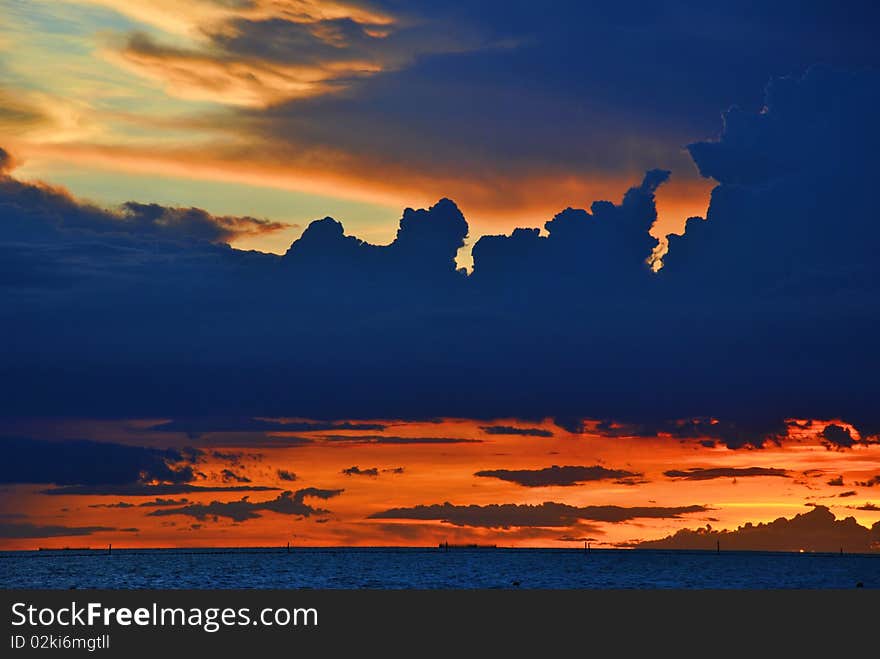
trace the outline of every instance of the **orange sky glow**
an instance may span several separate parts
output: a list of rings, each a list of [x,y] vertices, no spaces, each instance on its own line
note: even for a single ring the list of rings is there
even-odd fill
[[[734,528],[747,522],[764,522],[805,512],[809,504],[826,505],[840,518],[851,516],[866,527],[880,520],[880,512],[868,505],[880,492],[865,485],[879,472],[880,444],[867,444],[836,451],[823,444],[819,436],[824,421],[805,427],[790,426],[789,437],[760,449],[731,450],[720,444],[709,446],[699,438],[679,439],[662,435],[645,437],[607,432],[588,422],[584,434],[569,434],[548,420],[534,423],[513,419],[486,421],[446,419],[435,422],[378,421],[386,428],[378,432],[346,430],[295,432],[208,432],[194,436],[173,432],[156,432],[153,422],[66,421],[28,423],[45,439],[88,430],[95,439],[151,446],[195,446],[203,452],[195,467],[198,477],[192,484],[202,486],[253,485],[278,489],[249,492],[198,492],[160,497],[196,503],[272,500],[286,490],[315,488],[344,491],[326,500],[305,497],[306,503],[327,512],[303,516],[260,510],[250,519],[166,513],[176,506],[147,507],[156,496],[43,495],[49,485],[11,485],[3,499],[7,512],[22,515],[30,524],[114,528],[81,537],[3,539],[2,549],[30,549],[40,547],[121,547],[299,546],[434,546],[441,542],[480,543],[526,547],[618,546],[666,536],[682,528]],[[465,527],[440,520],[369,518],[383,510],[444,503],[463,505],[564,503],[573,506],[669,507],[704,506],[706,510],[665,518],[639,518],[618,522],[582,520],[562,526]],[[486,470],[535,470],[553,466],[597,466],[635,474],[623,479],[610,478],[573,484],[530,487],[475,473]],[[724,477],[696,480],[671,477],[663,472],[716,468],[783,470],[783,475]],[[485,427],[524,428],[532,435],[493,434]],[[412,438],[472,440],[454,443],[403,443]],[[282,470],[297,476],[292,482],[279,476]],[[362,474],[344,473],[355,466]]]
[[[657,34],[628,14],[582,2],[554,13],[510,6],[496,22],[488,9],[348,0],[0,0],[0,183],[6,296],[3,373],[10,383],[0,437],[18,450],[0,479],[0,550],[78,547],[424,546],[476,543],[507,547],[630,548],[687,530],[730,530],[814,511],[832,538],[862,538],[859,551],[880,551],[880,440],[870,387],[880,356],[872,333],[876,275],[870,190],[872,117],[861,117],[878,83],[809,69],[818,62],[849,66],[875,50],[870,30],[820,40],[808,19],[727,39],[726,28],[757,24],[755,16],[665,8],[652,14]],[[554,414],[639,415],[640,402],[656,397],[649,414],[841,415],[848,419],[787,419],[785,435],[730,448],[720,421],[636,427],[585,419],[581,430]],[[120,415],[226,413],[237,397],[245,414],[286,411],[317,415],[532,414],[545,419],[222,419],[189,426],[180,419],[119,419]],[[625,200],[598,232],[591,235],[581,212],[564,215],[554,228],[484,243],[474,275],[472,250],[481,238],[544,226],[563,210]],[[668,242],[692,218],[693,231],[659,276]],[[283,254],[317,221],[285,260],[226,249]],[[109,418],[53,418],[55,413]],[[57,442],[53,462],[43,442]]]

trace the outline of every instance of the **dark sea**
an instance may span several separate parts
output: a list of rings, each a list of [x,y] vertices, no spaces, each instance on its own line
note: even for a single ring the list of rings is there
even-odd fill
[[[549,589],[817,589],[880,588],[880,555],[797,554],[745,552],[692,552],[612,550],[506,549],[328,548],[292,548],[289,553],[283,549],[150,550],[58,551],[0,552],[0,584],[1,588],[96,589],[458,589],[538,588]]]

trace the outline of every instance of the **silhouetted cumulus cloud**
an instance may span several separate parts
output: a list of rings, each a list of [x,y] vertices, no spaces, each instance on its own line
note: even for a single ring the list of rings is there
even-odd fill
[[[710,480],[722,478],[735,478],[768,476],[783,477],[788,478],[789,474],[787,470],[775,468],[753,467],[748,467],[744,468],[691,468],[684,470],[669,470],[664,472],[664,475],[670,478],[678,480],[690,480],[697,481]]]
[[[835,487],[840,487],[844,486],[844,482],[842,477],[843,476],[839,475],[832,478],[827,481],[827,485]]]
[[[669,361],[684,360],[707,366],[702,372],[711,391],[723,375],[729,390],[749,389],[739,403],[749,402],[756,413],[770,414],[772,407],[790,409],[796,418],[844,418],[865,433],[876,434],[879,428],[875,404],[869,400],[870,375],[878,367],[878,350],[870,329],[876,322],[876,305],[866,303],[876,296],[880,269],[870,246],[880,237],[880,227],[871,220],[877,204],[871,191],[879,168],[866,145],[878,142],[880,127],[867,108],[874,104],[880,89],[877,72],[841,73],[816,68],[801,78],[777,78],[768,86],[764,111],[756,114],[734,109],[725,114],[724,132],[719,140],[694,144],[689,149],[702,174],[717,180],[706,220],[690,219],[685,236],[671,237],[662,278],[683,301],[689,293],[695,314],[689,317],[691,346],[664,355]],[[670,308],[672,314],[684,311],[680,303]],[[764,363],[759,377],[755,366]]]
[[[870,529],[860,525],[854,517],[848,517],[838,520],[826,506],[816,505],[809,511],[790,518],[781,517],[772,522],[755,524],[750,522],[733,530],[715,530],[709,526],[697,529],[682,529],[663,539],[638,543],[636,547],[651,549],[670,549],[715,550],[719,542],[722,550],[785,551],[795,552],[800,551],[837,552],[841,550],[854,553],[880,550],[880,522],[875,523]]]
[[[459,209],[451,200],[442,199],[428,210],[414,210],[409,208],[404,211],[395,240],[387,246],[376,246],[345,234],[341,223],[329,217],[312,222],[286,253],[283,263],[288,268],[322,278],[322,287],[335,284],[345,288],[359,284],[345,279],[352,277],[364,278],[360,283],[380,294],[385,287],[391,292],[395,287],[394,278],[404,275],[413,278],[422,285],[454,275],[463,278],[456,270],[455,257],[468,235],[468,225]]]
[[[395,508],[371,514],[370,519],[396,519],[435,520],[458,526],[497,528],[522,527],[552,527],[569,526],[582,520],[614,523],[645,518],[674,519],[686,514],[707,511],[706,506],[696,505],[676,507],[625,507],[609,505],[579,507],[555,502],[545,502],[537,505],[521,504],[456,505],[447,502],[442,504],[422,505],[406,508]]]
[[[12,164],[9,156],[4,150],[0,156],[0,202],[3,236],[6,240],[17,235],[26,240],[44,239],[49,241],[61,231],[65,240],[91,241],[104,234],[111,234],[121,237],[126,235],[146,241],[153,240],[227,242],[240,236],[270,233],[285,228],[286,224],[251,217],[215,216],[199,208],[180,208],[126,201],[118,210],[112,211],[81,203],[71,197],[65,190],[41,184],[24,183],[3,173]]]
[[[338,489],[332,490],[309,487],[295,491],[284,491],[274,499],[254,502],[245,497],[240,500],[228,502],[213,501],[207,504],[194,503],[176,508],[162,508],[149,513],[149,516],[157,516],[186,515],[202,520],[224,517],[240,522],[260,517],[262,511],[270,511],[280,514],[307,517],[314,515],[327,514],[329,511],[313,507],[305,502],[305,498],[315,498],[325,500],[338,496],[344,490]]]
[[[298,479],[297,475],[293,472],[289,470],[281,469],[277,469],[277,475],[279,479],[290,482],[295,481]]]
[[[507,426],[496,425],[494,426],[481,426],[481,430],[487,434],[496,435],[514,435],[540,437],[554,437],[553,432],[545,429],[537,428],[527,428]]]
[[[72,536],[86,536],[103,532],[135,532],[139,529],[98,526],[75,526],[53,525],[43,525],[28,523],[8,523],[0,521],[0,538],[7,539],[15,539],[42,538]]]
[[[230,469],[223,469],[220,474],[221,478],[224,482],[249,483],[252,481],[249,478],[243,475],[239,474],[234,471]]]
[[[836,424],[830,424],[824,428],[821,434],[821,440],[828,448],[840,450],[852,448],[854,445],[873,443],[877,440],[860,440],[854,437],[850,429]]]
[[[360,476],[377,477],[379,473],[379,469],[375,467],[369,468],[361,468],[357,466],[353,466],[349,468],[344,469],[340,472],[348,476]]]
[[[584,288],[596,300],[627,292],[632,285],[644,285],[648,267],[646,260],[658,242],[648,232],[656,217],[653,193],[670,176],[668,171],[652,170],[646,174],[641,185],[630,189],[619,206],[605,200],[593,202],[590,211],[568,208],[543,225],[549,235],[541,237],[539,229],[517,229],[509,236],[483,236],[473,247],[473,278],[478,286],[498,286],[514,300],[531,293],[546,295],[563,286],[571,292]],[[599,282],[614,281],[611,287],[599,287]]]
[[[526,469],[514,470],[502,469],[477,471],[474,475],[480,477],[492,477],[511,482],[527,487],[570,486],[587,482],[605,480],[621,481],[641,478],[642,474],[618,469],[609,469],[599,465],[591,466],[553,466],[540,469]]]
[[[880,472],[865,481],[860,481],[856,482],[856,485],[864,487],[871,487],[875,486],[880,485]]]
[[[237,251],[216,243],[226,230],[267,231],[261,223],[194,220],[192,214],[133,204],[113,214],[82,204],[55,189],[0,178],[0,283],[6,303],[0,307],[0,377],[6,384],[0,414],[190,419],[246,419],[237,428],[260,433],[293,429],[289,425],[259,419],[470,418],[555,419],[559,427],[578,433],[585,418],[611,420],[604,432],[658,432],[741,448],[759,448],[786,436],[786,419],[837,419],[856,428],[852,445],[836,430],[824,440],[845,451],[880,433],[880,412],[872,394],[880,362],[876,336],[880,266],[873,249],[880,236],[875,209],[878,73],[813,70],[802,77],[772,80],[763,112],[728,111],[720,138],[692,145],[689,152],[702,173],[717,180],[706,219],[692,219],[684,236],[670,238],[663,270],[653,274],[645,263],[658,242],[647,233],[656,217],[655,193],[670,173],[651,169],[618,202],[596,201],[586,211],[568,207],[538,229],[524,227],[507,236],[484,236],[473,246],[474,270],[469,276],[453,260],[469,234],[461,209],[446,198],[426,210],[404,210],[394,242],[380,247],[345,234],[343,225],[330,217],[312,222],[284,256]],[[223,425],[172,422],[163,427],[197,435]],[[376,443],[411,442],[377,436]],[[306,439],[276,439],[306,445]]]
[[[875,512],[880,512],[880,506],[869,502],[862,505],[853,507],[853,509],[862,511]]]

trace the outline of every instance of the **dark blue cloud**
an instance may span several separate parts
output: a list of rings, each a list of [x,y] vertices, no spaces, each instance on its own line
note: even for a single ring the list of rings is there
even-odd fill
[[[280,469],[276,472],[278,477],[282,480],[289,481],[294,481],[299,480],[297,476],[294,472],[284,469]]]
[[[357,466],[353,466],[349,468],[344,469],[340,472],[348,476],[358,476],[377,477],[379,473],[378,467],[366,468],[361,468]]]
[[[227,468],[228,469],[223,469],[220,473],[223,482],[232,483],[249,483],[252,481],[245,476],[239,474],[232,470]]]
[[[554,432],[539,428],[525,428],[506,426],[496,425],[494,426],[481,426],[481,430],[487,434],[496,435],[515,435],[541,437],[552,437]]]
[[[697,481],[712,480],[722,478],[735,478],[768,476],[789,478],[789,473],[785,469],[758,467],[745,467],[741,468],[691,468],[683,470],[665,470],[664,475],[672,479]]]
[[[426,169],[436,174],[466,171],[478,181],[501,171],[559,171],[581,176],[598,172],[630,173],[663,164],[680,177],[694,175],[680,147],[688,142],[715,133],[718,113],[733,104],[754,112],[761,107],[763,86],[770,77],[800,73],[816,63],[845,67],[880,65],[875,39],[880,13],[875,3],[860,1],[844,5],[830,1],[756,3],[631,1],[616,3],[555,2],[549,9],[532,2],[449,3],[420,1],[381,3],[391,11],[455,36],[476,32],[483,47],[462,48],[462,52],[421,57],[401,69],[372,77],[358,88],[358,93],[292,103],[258,113],[259,125],[278,141],[326,146],[361,155],[381,153],[393,145],[394,160],[419,171]],[[242,54],[263,55],[277,25],[251,24],[243,27],[250,37],[235,44]],[[505,193],[516,196],[516,186],[507,186]]]
[[[191,450],[157,449],[85,440],[43,441],[24,438],[0,438],[0,483],[49,483],[63,486],[72,485],[119,485],[155,482],[174,485],[192,481],[195,477],[191,462],[199,456]]]
[[[824,428],[821,434],[822,440],[830,448],[851,448],[856,442],[849,429],[836,424],[830,424]]]
[[[16,437],[0,437],[0,483],[51,484],[56,486],[42,491],[48,495],[96,495],[151,496],[156,498],[138,505],[160,507],[187,503],[186,499],[162,499],[163,495],[206,492],[272,491],[280,488],[247,485],[209,486],[194,484],[197,474],[192,466],[203,458],[202,451],[190,448],[178,449],[173,448],[161,449],[131,445],[78,439],[69,439],[48,441]],[[227,469],[221,473],[225,482],[250,483],[247,479]],[[100,507],[126,508],[135,506],[127,501],[113,504],[101,504]]]
[[[871,220],[877,205],[872,189],[878,173],[869,145],[878,143],[880,128],[867,109],[875,103],[880,89],[877,72],[845,73],[817,68],[802,78],[775,79],[768,88],[764,111],[758,114],[733,110],[727,114],[720,139],[689,147],[701,172],[718,180],[706,220],[691,219],[684,237],[672,236],[662,277],[670,314],[692,313],[689,324],[692,340],[687,348],[666,354],[669,360],[688,363],[694,377],[718,381],[723,370],[727,389],[749,388],[754,394],[745,396],[755,412],[766,414],[783,400],[796,418],[800,414],[860,421],[870,434],[880,431],[868,393],[880,352],[872,336],[876,311],[868,301],[876,295],[880,274],[871,246],[880,238],[880,228]],[[761,377],[757,377],[758,362],[763,362]]]
[[[321,439],[334,443],[359,444],[398,445],[413,445],[424,444],[428,445],[447,444],[480,443],[482,440],[476,440],[463,438],[437,437],[408,437],[373,435],[326,435]]]
[[[617,421],[601,421],[594,430],[606,436],[641,436],[645,437],[663,435],[678,439],[688,439],[707,438],[702,441],[703,445],[711,448],[718,441],[730,448],[762,448],[769,443],[778,443],[788,434],[789,426],[782,418],[740,417],[733,419],[696,418],[672,419],[634,423],[621,423]],[[583,424],[570,428],[570,432],[584,432]],[[557,419],[557,423],[569,423]]]
[[[160,508],[147,515],[152,516],[187,515],[199,520],[214,519],[224,517],[240,522],[260,517],[263,510],[285,515],[294,515],[306,517],[325,514],[329,511],[311,506],[303,501],[307,498],[316,498],[326,500],[339,495],[344,491],[340,489],[332,490],[309,487],[295,491],[284,491],[274,499],[254,502],[245,497],[238,501],[224,502],[214,501],[208,504],[194,503],[175,508]]]
[[[342,224],[330,217],[312,222],[297,241],[293,243],[283,259],[282,265],[291,271],[291,277],[298,274],[321,278],[318,291],[331,286],[358,290],[369,289],[374,296],[392,293],[404,295],[417,283],[428,286],[434,283],[448,286],[451,279],[463,279],[463,274],[456,271],[455,257],[459,249],[464,246],[468,231],[467,223],[457,206],[450,199],[442,199],[429,209],[415,210],[409,208],[404,211],[395,240],[387,246],[376,246],[345,234]],[[405,281],[399,277],[402,272],[408,273]]]
[[[215,417],[211,418],[182,418],[161,422],[149,427],[149,431],[174,432],[182,432],[195,439],[207,433],[252,432],[268,432],[273,431],[304,432],[340,430],[367,431],[381,431],[385,429],[385,425],[374,423],[327,422],[299,421],[281,421],[269,419],[232,417]]]
[[[644,507],[598,506],[575,506],[554,502],[546,502],[534,505],[522,504],[457,505],[446,502],[442,504],[420,505],[408,508],[394,508],[372,514],[369,519],[405,519],[442,521],[457,526],[496,528],[525,527],[550,527],[569,526],[582,520],[615,523],[637,519],[676,519],[686,514],[710,510],[704,506],[698,505],[671,507],[648,506]]]
[[[491,477],[515,483],[522,486],[527,487],[571,486],[587,482],[606,480],[613,480],[617,482],[628,482],[632,479],[642,477],[644,474],[618,469],[610,469],[599,465],[589,466],[562,466],[554,465],[550,467],[539,469],[522,469],[518,470],[500,469],[478,471],[474,475],[480,477]]]
[[[118,211],[112,211],[81,203],[73,199],[63,190],[20,182],[6,173],[13,161],[7,152],[0,150],[0,189],[2,228],[4,236],[7,240],[17,235],[26,240],[44,239],[49,242],[59,231],[64,233],[67,240],[75,237],[84,242],[108,234],[117,241],[128,236],[142,240],[149,239],[160,241],[204,241],[214,243],[225,243],[238,237],[268,233],[285,228],[286,224],[251,217],[215,216],[199,208],[168,207],[153,203],[145,204],[132,201],[124,203]]]
[[[281,489],[276,487],[247,485],[223,486],[204,486],[187,483],[167,484],[128,483],[119,485],[70,485],[55,487],[42,491],[42,494],[58,496],[108,496],[112,495],[123,496],[156,496],[190,493],[223,492],[252,492],[273,491]]]
[[[176,499],[165,499],[157,497],[156,500],[144,502],[137,505],[140,507],[164,507],[168,506],[181,505],[189,502],[187,498]]]
[[[617,420],[623,428],[658,429],[675,436],[709,437],[733,447],[758,447],[787,433],[786,418],[841,419],[856,426],[862,438],[880,432],[880,416],[872,393],[880,356],[875,334],[880,267],[872,249],[880,237],[875,212],[878,75],[817,69],[802,78],[778,79],[769,86],[764,112],[731,111],[719,139],[690,147],[697,166],[718,182],[706,219],[691,220],[686,236],[671,239],[663,270],[655,275],[644,264],[656,243],[647,233],[656,216],[654,194],[669,172],[652,169],[618,201],[597,201],[587,210],[565,209],[539,229],[522,228],[509,236],[482,237],[475,246],[473,275],[456,270],[454,256],[469,231],[462,212],[446,198],[427,210],[405,210],[395,242],[379,247],[346,235],[341,224],[329,218],[314,222],[283,257],[240,252],[201,241],[147,240],[142,236],[107,237],[84,243],[65,221],[33,237],[28,230],[42,226],[42,190],[21,183],[9,188],[20,211],[13,229],[0,234],[0,249],[9,256],[0,316],[5,332],[0,351],[3,415],[81,415],[203,419],[268,417],[343,418],[555,418],[560,427],[579,431],[584,417]],[[164,428],[190,432],[221,429],[218,424],[175,423]],[[395,438],[378,436],[328,440],[392,442]],[[92,212],[71,200],[59,213]],[[57,285],[45,287],[35,273],[51,273]],[[34,214],[22,200],[34,196]]]
[[[648,233],[657,216],[654,201],[654,193],[669,177],[669,171],[650,170],[640,185],[629,190],[619,206],[605,200],[594,202],[589,213],[585,210],[567,208],[545,223],[546,237],[537,229],[517,229],[509,236],[483,236],[473,247],[473,278],[477,285],[485,280],[489,285],[500,288],[516,285],[517,295],[551,295],[561,287],[576,290],[582,286],[593,288],[589,293],[597,299],[606,292],[616,296],[636,282],[644,286],[649,275],[647,260],[658,241]],[[613,278],[614,287],[598,287],[603,278]]]

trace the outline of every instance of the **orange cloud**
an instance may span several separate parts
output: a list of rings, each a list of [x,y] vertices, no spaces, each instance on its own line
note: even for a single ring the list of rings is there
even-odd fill
[[[308,0],[264,0],[243,4],[196,1],[181,11],[177,4],[160,0],[131,7],[112,1],[101,3],[171,33],[182,32],[189,40],[158,39],[143,31],[132,32],[122,44],[117,39],[100,51],[105,59],[136,74],[161,83],[167,96],[188,100],[207,101],[229,106],[263,108],[277,103],[323,95],[343,89],[354,80],[403,65],[420,52],[457,50],[452,37],[427,35],[394,40],[396,21],[390,16],[353,3],[321,3]]]
[[[252,58],[240,58],[203,52],[182,50],[159,46],[146,36],[139,34],[133,36],[124,48],[118,51],[109,49],[103,52],[106,58],[136,73],[161,82],[167,95],[190,100],[211,101],[232,106],[264,107],[283,101],[321,95],[340,89],[344,86],[341,81],[374,74],[382,70],[381,63],[364,60],[349,60],[321,61],[310,64],[290,64]]]
[[[265,20],[279,18],[293,22],[306,23],[346,18],[358,23],[375,26],[388,26],[395,22],[391,15],[371,7],[366,3],[354,1],[343,2],[336,0],[256,0],[246,3],[218,2],[214,0],[189,0],[183,3],[176,0],[140,0],[133,2],[126,0],[65,0],[70,3],[96,5],[111,9],[138,21],[170,33],[191,36],[202,34],[205,28],[214,27],[236,18],[255,20]]]

